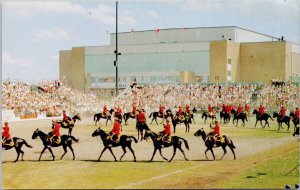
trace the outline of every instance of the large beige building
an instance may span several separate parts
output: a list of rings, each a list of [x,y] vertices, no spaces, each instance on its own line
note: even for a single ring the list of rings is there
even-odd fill
[[[278,39],[278,38],[233,26],[226,27],[210,27],[166,29],[128,32],[120,33],[118,36],[120,57],[118,62],[119,74],[118,82],[120,88],[124,88],[129,85],[132,80],[136,79],[138,83],[154,84],[177,83],[218,82],[220,83],[233,82],[263,82],[275,79],[288,80],[300,77],[300,46],[296,44]],[[80,90],[115,89],[115,68],[113,64],[115,57],[115,35],[113,32],[110,36],[110,45],[81,47],[74,47],[70,50],[60,51],[60,66],[59,70],[60,74],[60,78],[66,77],[67,83],[76,89]]]

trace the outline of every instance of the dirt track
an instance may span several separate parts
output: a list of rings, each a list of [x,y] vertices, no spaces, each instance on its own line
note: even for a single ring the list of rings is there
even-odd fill
[[[49,132],[51,127],[51,120],[30,121],[10,123],[11,135],[23,138],[34,147],[31,149],[24,147],[23,150],[25,151],[24,162],[14,164],[10,163],[16,158],[16,154],[15,150],[2,151],[3,173],[3,187],[8,188],[33,188],[40,187],[39,184],[24,184],[22,175],[32,175],[34,176],[45,175],[49,177],[47,173],[43,173],[45,169],[53,172],[51,168],[64,165],[65,170],[69,170],[70,168],[78,170],[89,170],[89,166],[98,158],[103,146],[99,137],[91,137],[92,132],[96,129],[91,118],[85,118],[73,129],[73,136],[80,139],[80,143],[74,143],[73,147],[75,151],[76,159],[76,169],[72,162],[71,152],[69,150],[63,161],[49,162],[45,162],[45,160],[50,161],[52,158],[49,152],[45,151],[42,158],[43,162],[35,162],[38,158],[43,147],[40,140],[31,140],[32,132],[37,128],[45,132]],[[182,154],[178,151],[172,163],[175,168],[170,168],[165,178],[189,168],[198,167],[206,167],[218,162],[203,162],[206,160],[204,155],[205,147],[201,138],[193,136],[194,132],[202,126],[208,131],[208,124],[204,125],[202,121],[196,120],[197,125],[192,125],[190,133],[185,133],[183,125],[178,127],[176,135],[185,138],[188,142],[190,147],[189,151],[184,148],[183,149],[191,163],[185,163]],[[296,141],[291,137],[291,133],[287,133],[278,138],[260,138],[250,137],[244,138],[236,137],[232,138],[235,145],[237,147],[236,152],[237,159],[245,158],[284,144],[290,143]],[[43,188],[89,188],[93,187],[98,188],[133,188],[135,183],[140,185],[152,181],[156,181],[155,175],[146,174],[153,177],[146,176],[145,179],[136,182],[136,180],[128,181],[127,186],[123,183],[112,184],[111,186],[99,186],[91,184],[88,186],[80,183],[74,186],[62,187],[61,183],[43,186]],[[133,167],[140,167],[139,165],[150,159],[153,152],[153,146],[151,141],[143,141],[136,144],[132,143],[137,159],[137,163]],[[128,164],[132,169],[132,163],[133,157],[129,150],[123,159],[124,168]],[[123,133],[127,135],[132,135],[137,137],[137,133],[132,125],[123,127]],[[112,156],[108,150],[103,155],[101,159],[102,162],[114,163]],[[63,152],[63,148],[59,147],[52,150],[58,161]],[[163,155],[168,158],[171,157],[173,150],[172,148],[163,149]],[[227,147],[228,152],[224,159],[226,161],[233,161],[233,156],[231,152]],[[113,150],[118,160],[122,153],[122,148],[114,148]],[[223,153],[222,148],[213,149],[218,160]],[[155,164],[165,163],[158,153],[154,158]],[[153,131],[157,132],[161,130],[162,126],[151,125],[150,127]],[[229,126],[226,130],[235,131],[243,130],[241,127],[235,128]],[[111,125],[105,127],[102,123],[102,128],[106,131],[111,130]],[[49,176],[60,176],[64,171],[58,170],[57,173]],[[76,178],[84,177],[84,174],[76,173]],[[61,128],[61,134],[66,134],[67,130]],[[149,171],[156,167],[154,164],[152,169],[151,165],[147,165]],[[11,184],[11,180],[18,180],[16,184]],[[47,181],[51,181],[56,179],[50,177]],[[13,172],[22,170],[22,172],[17,174]],[[207,157],[212,158],[210,151]],[[25,165],[31,162],[32,167]],[[204,188],[196,185],[194,188]],[[166,164],[162,167],[169,167]],[[180,165],[185,166],[180,169]],[[138,186],[142,188],[148,188],[146,187]],[[160,178],[164,178],[163,174]],[[39,166],[35,167],[37,163]],[[114,176],[113,172],[111,175]]]

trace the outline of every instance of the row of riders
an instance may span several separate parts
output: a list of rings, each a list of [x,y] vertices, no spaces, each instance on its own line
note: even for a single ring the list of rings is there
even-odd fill
[[[166,147],[178,145],[179,150],[184,154],[184,153],[181,147],[180,139],[184,141],[188,150],[187,142],[183,138],[175,136],[171,136],[171,127],[169,117],[171,117],[175,134],[175,128],[174,121],[185,121],[188,115],[189,118],[193,113],[187,104],[185,114],[180,106],[176,115],[174,117],[170,109],[165,111],[165,109],[161,104],[157,116],[163,118],[162,124],[165,118],[167,123],[163,125],[165,129],[157,135],[149,129],[146,123],[146,117],[142,108],[137,110],[134,106],[131,114],[137,119],[136,129],[141,133],[141,140],[147,137],[152,137],[155,149],[151,160],[151,162],[155,154],[156,150],[160,150],[162,147]],[[38,135],[43,140],[44,148],[41,153],[39,160],[40,160],[43,153],[48,148],[54,159],[54,156],[52,152],[51,147],[63,146],[65,153],[61,156],[61,160],[67,151],[67,147],[69,147],[73,154],[73,159],[75,159],[75,155],[71,146],[72,140],[78,142],[76,138],[71,135],[72,129],[77,119],[81,120],[79,114],[75,115],[72,119],[66,115],[66,111],[63,111],[63,121],[54,120],[52,126],[53,130],[48,135],[43,133],[37,129],[34,133],[32,137],[34,140]],[[119,107],[115,107],[115,118],[113,128],[109,134],[107,134],[99,128],[93,133],[93,136],[100,135],[105,145],[105,146],[98,160],[100,160],[101,156],[106,149],[110,150],[112,154],[111,147],[122,146],[124,153],[121,158],[126,154],[125,148],[128,147],[135,157],[134,153],[131,147],[131,139],[132,137],[136,143],[138,141],[132,136],[121,136],[122,111]],[[209,150],[213,153],[212,148],[216,146],[222,146],[225,155],[226,151],[225,147],[228,145],[234,154],[233,150],[234,146],[232,142],[225,135],[221,136],[219,123],[216,119],[214,126],[210,125],[214,132],[207,134],[201,129],[195,133],[195,137],[200,134],[207,136],[203,139],[207,147],[205,154]],[[18,155],[16,161],[17,161],[21,152],[22,156],[22,161],[24,152],[20,149],[23,144],[30,148],[32,147],[23,139],[15,137],[12,140],[10,137],[8,124],[6,121],[4,124],[2,136],[2,147],[5,149],[9,149],[15,147]],[[258,111],[254,110],[253,113],[257,115],[257,120],[264,117],[265,113],[265,109],[263,105],[260,105]],[[287,117],[286,114],[286,107],[282,106],[279,114],[274,116],[280,121]],[[233,105],[223,105],[221,113],[225,111],[225,114],[233,113],[234,110]],[[291,112],[291,114],[298,124],[300,116],[299,108],[295,108],[295,113]],[[235,117],[244,114],[242,106],[241,107],[240,103],[234,116]],[[60,127],[69,128],[69,133],[60,137]],[[212,106],[208,105],[208,114],[213,120],[214,116],[214,112]],[[250,108],[246,103],[245,110],[249,113]],[[102,114],[107,114],[107,108],[105,106]],[[105,133],[105,138],[102,138],[101,131]],[[297,130],[294,135],[299,133],[299,126]],[[146,130],[144,138],[143,135],[143,130]],[[207,139],[211,141],[211,143],[206,143]],[[130,141],[129,145],[126,141]],[[103,115],[107,117],[110,115]],[[139,132],[138,134],[138,140],[139,138]],[[175,154],[174,154],[171,160],[172,160]]]

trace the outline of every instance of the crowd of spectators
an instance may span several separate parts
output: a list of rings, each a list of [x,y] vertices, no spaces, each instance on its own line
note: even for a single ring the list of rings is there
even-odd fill
[[[119,105],[123,112],[131,112],[133,103],[139,108],[143,108],[149,113],[158,110],[161,103],[164,107],[173,110],[177,110],[179,106],[189,105],[191,108],[195,107],[199,110],[206,110],[209,104],[214,107],[220,107],[224,104],[232,104],[236,106],[239,104],[249,104],[251,108],[258,108],[260,104],[264,104],[267,112],[278,111],[283,104],[288,110],[293,111],[300,103],[300,98],[299,96],[300,90],[299,86],[288,83],[284,85],[276,86],[271,83],[243,84],[180,84],[131,86],[126,89],[116,98],[105,99],[101,97],[108,91],[100,91],[103,93],[97,95],[90,93],[84,93],[70,88],[62,81],[57,80],[53,81],[43,81],[35,85],[30,85],[23,82],[14,82],[6,81],[2,83],[2,110],[13,110],[16,116],[23,117],[28,116],[32,117],[43,114],[47,116],[60,116],[64,109],[70,114],[93,114],[101,112],[105,104],[109,109]]]

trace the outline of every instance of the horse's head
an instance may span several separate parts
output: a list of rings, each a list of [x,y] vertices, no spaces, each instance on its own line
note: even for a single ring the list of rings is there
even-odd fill
[[[195,106],[192,110],[192,112],[195,112],[193,113],[197,112],[197,110]]]
[[[104,132],[105,133],[102,129],[99,128],[101,127],[97,128],[92,134],[92,138],[93,137],[100,135]]]
[[[115,111],[114,110],[112,107],[109,111],[110,115],[111,114]]]
[[[257,114],[259,112],[255,109],[254,109],[252,114]]]
[[[233,110],[232,108],[231,113],[235,115],[236,114],[236,110],[234,108]]]
[[[201,134],[205,134],[205,130],[204,132],[203,128],[200,129],[194,133],[194,136],[198,136],[196,137],[203,135]]]
[[[273,112],[273,118],[278,117],[280,115],[276,112]]]
[[[290,112],[289,116],[290,114],[290,117],[294,118],[295,116],[296,115],[292,112]]]
[[[77,114],[72,118],[75,122],[77,119],[81,121],[81,117],[79,113]]]
[[[38,137],[39,133],[40,132],[38,128],[33,132],[32,139],[36,139]]]
[[[150,129],[148,130],[146,130],[144,136],[144,138],[145,140],[149,138],[150,137],[154,137],[155,135],[154,131],[153,133]]]

